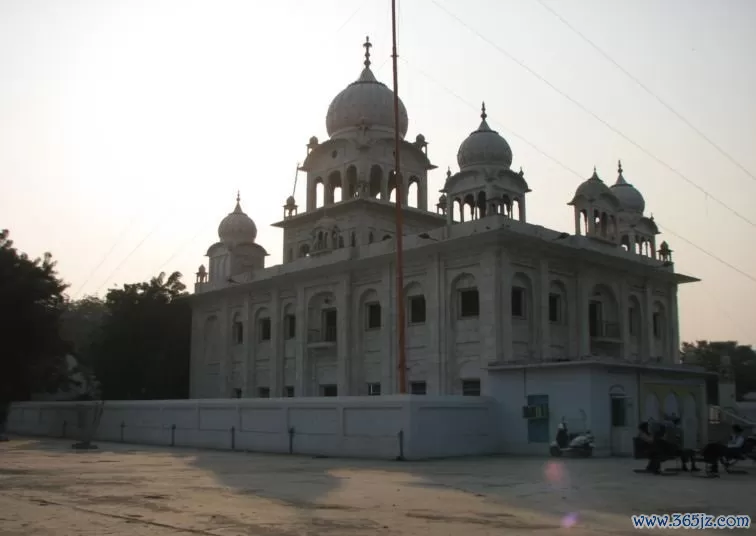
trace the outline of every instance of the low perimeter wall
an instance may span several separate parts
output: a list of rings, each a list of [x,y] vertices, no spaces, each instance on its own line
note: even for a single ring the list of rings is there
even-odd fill
[[[485,397],[419,396],[397,395],[393,396],[369,397],[137,401],[109,401],[105,403],[102,418],[94,438],[98,440],[142,444],[330,456],[393,459],[401,455],[407,459],[424,459],[497,453],[500,445],[495,402]],[[80,439],[92,418],[94,404],[89,402],[25,402],[12,405],[7,424],[8,433]]]

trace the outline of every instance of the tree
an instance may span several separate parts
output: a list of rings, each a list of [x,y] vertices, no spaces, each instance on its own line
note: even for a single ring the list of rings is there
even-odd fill
[[[122,289],[109,289],[105,302],[106,314],[91,352],[93,369],[101,385],[104,399],[165,399],[186,398],[188,394],[191,317],[191,310],[187,301],[182,299],[186,295],[180,272],[174,272],[166,280],[164,272],[147,282],[124,285]]]
[[[45,253],[44,258],[32,260],[14,248],[7,229],[0,232],[0,324],[2,331],[0,358],[0,430],[4,423],[10,402],[28,399],[33,393],[44,391],[53,392],[61,388],[65,389],[68,377],[65,356],[69,348],[60,335],[60,320],[66,286],[58,276],[51,254]]]
[[[65,303],[61,319],[61,338],[71,345],[72,352],[81,366],[85,368],[91,368],[93,346],[98,337],[107,312],[106,303],[97,296],[86,296],[78,300],[70,300]]]
[[[736,398],[742,400],[743,395],[756,390],[756,352],[752,346],[741,345],[736,341],[697,341],[693,343],[682,343],[682,356],[683,362],[699,365],[712,372],[720,372],[723,357],[729,357],[735,382]]]

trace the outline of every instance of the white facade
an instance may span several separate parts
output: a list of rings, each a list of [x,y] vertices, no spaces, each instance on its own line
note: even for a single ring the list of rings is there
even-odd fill
[[[488,126],[484,105],[479,126],[461,143],[457,157],[459,172],[449,171],[438,202],[429,207],[427,141],[422,134],[407,142],[408,114],[402,103],[399,108],[404,232],[404,281],[408,396],[399,395],[395,234],[397,182],[394,178],[394,115],[392,90],[374,79],[367,52],[361,76],[333,99],[325,119],[329,140],[310,139],[302,171],[306,173],[306,205],[300,213],[293,196],[283,206],[283,264],[265,268],[266,249],[256,243],[257,225],[243,212],[240,200],[218,227],[219,241],[208,248],[209,266],[200,266],[192,298],[191,401],[107,402],[98,438],[133,442],[349,456],[394,457],[401,442],[408,459],[490,453],[545,453],[561,419],[574,431],[589,428],[596,437],[596,454],[628,455],[638,422],[680,416],[687,447],[702,446],[707,438],[706,372],[679,364],[678,285],[697,280],[676,273],[666,241],[657,250],[655,221],[645,216],[644,196],[626,180],[620,164],[616,183],[608,187],[596,173],[577,187],[573,198],[574,236],[528,222],[526,204],[530,189],[521,168],[514,172],[512,151],[507,141]],[[25,403],[12,406],[10,432],[58,435],[78,417],[74,405]]]
[[[403,201],[415,206],[404,208],[407,371],[410,392],[432,394],[489,394],[490,363],[526,363],[599,357],[637,363],[676,363],[678,356],[677,285],[695,279],[675,274],[666,242],[656,251],[656,225],[643,215],[644,199],[624,178],[621,167],[616,185],[609,187],[595,174],[578,187],[574,199],[575,235],[556,232],[527,221],[525,207],[529,188],[522,171],[512,171],[512,152],[507,142],[487,125],[484,106],[480,126],[463,141],[458,154],[459,172],[450,173],[434,212],[428,210],[427,172],[432,169],[423,134],[412,143],[402,139]],[[393,93],[373,77],[367,53],[362,75],[334,99],[327,113],[328,141],[311,138],[302,171],[306,172],[306,210],[300,212],[292,197],[285,202],[283,220],[274,224],[284,229],[282,265],[264,268],[265,249],[256,243],[257,225],[238,206],[219,226],[219,242],[209,249],[209,271],[200,267],[193,302],[191,397],[198,398],[397,394],[395,222],[393,163]],[[407,134],[407,113],[400,105],[401,135]]]

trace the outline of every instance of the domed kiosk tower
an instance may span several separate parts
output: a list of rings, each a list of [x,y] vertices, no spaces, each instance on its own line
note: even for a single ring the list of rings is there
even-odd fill
[[[236,207],[220,223],[218,229],[219,240],[208,249],[207,255],[209,259],[209,269],[206,273],[203,266],[199,273],[203,273],[203,282],[213,283],[226,281],[233,276],[262,269],[264,268],[264,259],[268,254],[264,248],[256,243],[257,227],[253,220],[242,210],[240,202],[240,195],[237,194]]]
[[[445,212],[448,224],[500,214],[526,222],[525,194],[531,191],[525,179],[522,170],[515,172],[511,169],[513,154],[508,142],[488,125],[485,103],[482,103],[481,122],[477,130],[473,131],[460,145],[457,156],[460,171],[454,175],[449,171],[438,207]]]
[[[660,233],[653,217],[649,218],[644,215],[645,205],[645,200],[640,191],[631,184],[627,182],[623,174],[622,162],[618,162],[618,176],[616,182],[610,189],[619,202],[620,208],[618,215],[618,232],[620,245],[627,250],[649,257],[656,258],[656,236]]]
[[[589,237],[609,242],[616,243],[618,238],[617,216],[620,209],[620,202],[609,187],[598,176],[595,166],[592,176],[579,185],[572,200],[568,204],[574,207],[575,234]]]
[[[321,144],[315,136],[309,140],[307,157],[301,169],[307,172],[307,196],[306,209],[310,211],[360,196],[389,201],[396,192],[396,182],[391,175],[394,165],[394,95],[391,89],[377,80],[371,69],[370,50],[372,45],[366,37],[364,67],[358,79],[350,84],[332,100],[326,115],[326,127],[329,139]],[[404,204],[427,210],[427,171],[434,168],[427,159],[427,143],[421,134],[414,143],[404,141],[408,128],[408,115],[404,104],[399,99],[399,133],[402,140],[402,173],[406,180],[401,194]]]
[[[444,219],[434,212],[428,212],[428,171],[436,168],[429,160],[427,152],[428,142],[421,133],[411,142],[406,140],[409,122],[406,108],[399,99],[399,128],[402,181],[394,178],[395,143],[394,92],[377,79],[371,69],[371,42],[366,37],[363,68],[358,78],[336,95],[330,104],[326,116],[327,140],[322,141],[313,135],[307,145],[307,155],[299,170],[306,173],[306,198],[304,211],[285,210],[284,220],[273,225],[284,228],[284,261],[289,262],[316,252],[311,237],[317,222],[324,218],[335,220],[339,236],[332,240],[335,249],[366,245],[375,239],[392,238],[395,233],[395,196],[401,195],[407,231],[423,232],[443,225]],[[333,251],[330,246],[319,251]],[[396,186],[399,181],[402,187],[400,192]]]

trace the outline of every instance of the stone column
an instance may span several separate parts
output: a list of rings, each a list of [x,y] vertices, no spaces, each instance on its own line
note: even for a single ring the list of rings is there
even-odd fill
[[[478,283],[478,288],[480,308],[479,320],[480,353],[479,358],[481,393],[489,392],[488,381],[488,374],[483,372],[491,362],[498,360],[500,343],[500,329],[499,329],[501,314],[501,253],[498,247],[488,248],[483,254],[480,263],[480,277]]]
[[[422,179],[418,183],[418,187],[417,187],[419,199],[418,206],[419,210],[427,210],[428,201],[427,182],[427,173],[423,173]]]
[[[651,357],[654,336],[653,331],[653,312],[652,289],[649,281],[646,280],[644,292],[644,316],[645,322],[642,331],[642,349],[641,358],[645,357],[646,360]]]
[[[381,347],[384,349],[382,363],[381,393],[390,394],[397,393],[397,372],[396,368],[397,358],[395,331],[396,333],[396,320],[394,298],[395,294],[394,290],[396,285],[393,262],[386,265],[382,270],[381,278],[382,282],[379,292],[382,318],[381,341]]]
[[[295,326],[296,335],[295,370],[295,396],[299,397],[308,396],[306,367],[307,369],[307,347],[308,319],[305,286],[299,285],[297,291],[295,313],[296,317]]]
[[[333,186],[330,173],[329,172],[328,176],[324,177],[324,206],[329,206],[334,204]]]
[[[271,336],[270,347],[271,351],[269,359],[270,373],[270,397],[275,398],[283,396],[283,372],[284,363],[283,352],[282,321],[280,307],[280,294],[277,288],[271,290],[270,307],[269,311],[271,327]]]
[[[230,398],[230,383],[232,371],[232,360],[229,349],[229,342],[231,338],[228,299],[224,298],[221,303],[221,310],[219,316],[220,341],[219,342],[220,361],[218,398]]]
[[[576,270],[575,279],[566,287],[566,306],[567,322],[568,344],[568,355],[571,357],[576,357],[580,355],[580,328],[579,315],[580,311],[579,302],[580,291],[579,286],[579,274]]]
[[[436,254],[429,261],[426,281],[428,286],[424,288],[426,303],[426,321],[428,337],[428,354],[430,362],[428,368],[429,376],[427,380],[430,394],[443,394],[443,360],[445,356],[446,326],[445,304],[446,300],[442,278],[440,255]]]
[[[247,326],[247,368],[248,375],[247,382],[247,388],[249,391],[249,398],[257,398],[257,326],[255,322],[255,307],[248,295],[246,310],[246,314],[249,319],[249,323]]]
[[[542,259],[538,264],[536,304],[538,304],[536,318],[539,324],[539,328],[536,333],[540,341],[540,347],[536,350],[541,360],[549,360],[551,356],[551,343],[550,330],[549,307],[550,285],[549,267],[547,259]]]
[[[576,207],[574,213],[575,234],[577,235],[581,235],[582,233],[581,226],[581,222],[580,220],[581,216],[580,212]]]
[[[500,275],[501,293],[501,314],[500,318],[501,334],[500,338],[501,350],[498,358],[503,361],[513,361],[513,339],[512,316],[511,297],[513,274],[513,269],[510,258],[502,252],[500,261],[501,263]]]
[[[253,346],[253,335],[251,311],[251,302],[249,293],[245,293],[243,304],[242,316],[243,328],[242,379],[242,397],[247,398],[251,397],[250,375],[250,371],[255,364],[250,362],[251,355],[251,349]]]
[[[630,360],[630,344],[631,340],[629,310],[629,290],[626,281],[622,280],[619,283],[619,302],[618,321],[620,325],[621,349],[621,357],[626,360]]]
[[[668,360],[675,364],[680,361],[680,337],[679,333],[678,288],[676,284],[672,284],[670,290],[668,322],[668,331],[670,343],[669,356]]]
[[[577,283],[576,309],[577,313],[576,324],[576,330],[578,338],[578,357],[585,357],[591,355],[590,343],[589,318],[589,303],[590,293],[588,277],[583,268],[581,267],[578,272]]]
[[[317,188],[313,179],[308,171],[307,182],[307,191],[306,208],[307,212],[315,210],[316,206],[316,201],[317,193],[316,195]]]
[[[350,332],[350,327],[352,323],[352,313],[351,309],[352,299],[352,292],[351,275],[348,271],[337,288],[337,296],[336,298],[338,315],[337,350],[337,378],[338,392],[339,396],[348,396],[353,394],[350,383],[351,373],[351,365],[350,361],[352,356],[350,345],[351,341]]]

